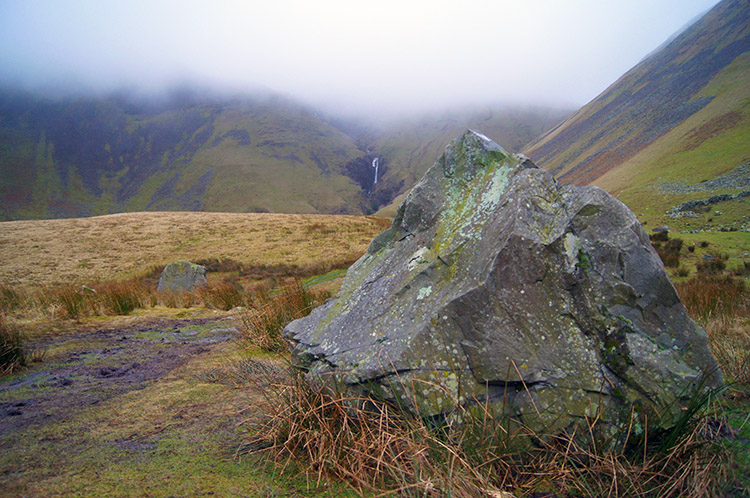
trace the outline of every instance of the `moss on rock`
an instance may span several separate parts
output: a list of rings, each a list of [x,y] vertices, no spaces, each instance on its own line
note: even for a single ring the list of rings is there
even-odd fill
[[[606,427],[615,427],[630,417],[634,407],[649,417],[650,423],[663,428],[673,423],[695,389],[721,385],[721,375],[707,346],[706,333],[687,316],[668,277],[639,222],[624,205],[599,188],[561,185],[522,156],[511,155],[479,132],[469,131],[449,144],[445,152],[403,202],[391,227],[373,241],[368,252],[350,269],[339,294],[308,317],[289,324],[284,333],[293,343],[293,359],[313,377],[355,390],[376,391],[416,413],[428,417],[451,418],[457,406],[488,405],[498,418],[521,421],[533,430],[546,431],[572,427],[589,417],[598,417]]]

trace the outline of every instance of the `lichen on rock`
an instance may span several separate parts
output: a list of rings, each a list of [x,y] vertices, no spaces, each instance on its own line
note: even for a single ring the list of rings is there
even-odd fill
[[[350,389],[378,393],[423,416],[451,418],[454,408],[483,402],[500,417],[510,416],[536,431],[566,429],[593,415],[614,426],[629,418],[634,407],[658,427],[670,427],[695,390],[720,386],[722,377],[708,347],[706,334],[687,315],[645,231],[627,207],[599,188],[563,185],[523,156],[510,154],[482,134],[470,130],[450,143],[442,156],[405,198],[391,227],[373,240],[367,253],[350,268],[339,293],[309,315],[288,325],[284,334],[292,343],[293,359],[313,383],[323,381]]]

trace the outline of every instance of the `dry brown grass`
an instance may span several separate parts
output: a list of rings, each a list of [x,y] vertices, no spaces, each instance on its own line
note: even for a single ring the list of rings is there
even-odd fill
[[[266,412],[266,418],[252,422],[252,435],[240,451],[268,455],[283,473],[305,473],[319,484],[329,479],[346,482],[360,494],[379,496],[448,497],[546,496],[553,497],[699,497],[720,496],[727,479],[720,468],[721,454],[712,449],[710,442],[720,428],[715,419],[695,417],[679,432],[671,444],[663,445],[664,440],[631,437],[634,443],[626,447],[607,446],[596,420],[592,419],[583,434],[535,434],[523,428],[512,432],[479,403],[470,411],[456,404],[461,423],[449,425],[405,413],[398,407],[374,398],[312,388],[301,376],[292,374],[287,382],[266,382],[267,403],[258,406]],[[622,429],[631,435],[636,432],[632,425]]]
[[[705,327],[709,337],[709,345],[723,373],[726,380],[740,386],[750,387],[750,321],[728,317],[709,320]]]
[[[12,373],[16,369],[26,364],[26,357],[24,349],[24,342],[22,334],[14,325],[7,322],[3,314],[0,312],[0,376]]]
[[[67,283],[120,280],[145,273],[155,265],[162,266],[179,259],[194,260],[211,258],[233,260],[248,266],[259,265],[284,265],[303,266],[350,257],[354,253],[362,254],[374,236],[386,228],[391,222],[384,218],[354,216],[177,212],[140,212],[86,218],[0,222],[0,251],[3,255],[3,264],[0,268],[0,282],[12,285]]]
[[[697,320],[706,330],[709,337],[709,345],[726,379],[734,383],[744,386],[750,385],[750,290],[743,280],[729,276],[719,277],[698,277],[676,284],[676,288],[690,316]]]
[[[676,289],[690,316],[703,323],[712,318],[731,317],[747,317],[750,313],[750,292],[743,280],[729,276],[713,277],[706,277],[701,276],[675,284]]]
[[[253,295],[252,308],[242,315],[242,325],[240,329],[240,335],[252,346],[268,352],[284,352],[288,350],[288,345],[282,336],[283,330],[286,325],[294,320],[308,315],[312,309],[320,305],[330,294],[326,291],[306,289],[298,279],[273,293],[261,287]]]

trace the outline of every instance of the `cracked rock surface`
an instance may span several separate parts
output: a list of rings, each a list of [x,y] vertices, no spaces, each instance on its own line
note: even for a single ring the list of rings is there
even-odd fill
[[[673,424],[696,389],[718,387],[723,381],[702,329],[689,318],[645,232],[630,209],[600,188],[562,185],[522,155],[512,155],[480,133],[470,130],[450,143],[444,153],[402,203],[391,227],[373,240],[367,253],[350,268],[339,293],[305,318],[290,323],[285,330],[296,365],[307,370],[308,379],[384,396],[423,416],[451,418],[456,406],[488,405],[496,416],[508,416],[536,431],[569,429],[586,418],[598,415],[613,428],[630,419],[631,413],[648,414],[650,424],[665,428]]]

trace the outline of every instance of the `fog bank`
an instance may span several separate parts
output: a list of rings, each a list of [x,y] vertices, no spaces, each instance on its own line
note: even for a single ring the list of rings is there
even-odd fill
[[[626,2],[531,0],[522,2],[470,0],[466,2],[385,0],[367,3],[335,0],[258,2],[146,1],[61,1],[27,0],[0,2],[0,82],[33,88],[57,88],[82,91],[108,91],[121,86],[151,92],[185,81],[230,92],[267,89],[328,109],[349,114],[406,112],[489,103],[579,106],[590,100],[692,18],[714,5],[717,0],[638,0]]]

